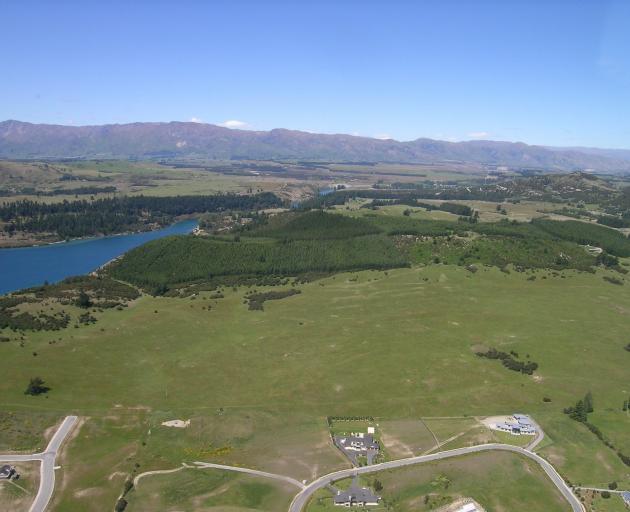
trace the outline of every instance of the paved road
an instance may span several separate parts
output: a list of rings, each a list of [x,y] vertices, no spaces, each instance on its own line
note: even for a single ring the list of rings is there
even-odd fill
[[[40,483],[38,492],[28,512],[44,512],[53,494],[55,481],[55,472],[54,470],[56,457],[61,445],[77,421],[77,416],[68,416],[63,421],[61,425],[55,433],[44,452],[27,455],[0,455],[0,462],[7,462],[40,461]]]
[[[286,482],[296,486],[304,490],[308,486],[297,480],[287,476],[241,467],[229,466],[203,462],[193,462],[199,468],[207,468],[220,469],[239,472],[267,478],[270,478]]]
[[[313,493],[337,480],[350,477],[359,474],[371,473],[384,470],[397,468],[479,452],[497,450],[516,452],[533,460],[540,465],[572,507],[573,512],[581,512],[585,511],[580,501],[549,462],[532,452],[516,446],[501,444],[486,444],[476,446],[456,449],[436,453],[381,463],[369,466],[338,471],[322,476],[309,484],[295,496],[289,507],[289,512],[302,512]]]

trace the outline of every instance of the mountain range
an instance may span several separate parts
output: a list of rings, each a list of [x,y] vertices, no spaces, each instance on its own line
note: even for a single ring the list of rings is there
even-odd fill
[[[589,148],[556,148],[487,140],[451,142],[422,138],[411,141],[386,140],[342,134],[320,134],[284,129],[265,131],[236,130],[210,124],[187,122],[154,122],[89,126],[71,126],[29,123],[10,120],[0,123],[0,159],[57,159],[74,158],[97,159],[188,159],[289,159],[345,162],[456,163],[563,171],[590,170],[596,172],[621,173],[630,172],[630,151]]]

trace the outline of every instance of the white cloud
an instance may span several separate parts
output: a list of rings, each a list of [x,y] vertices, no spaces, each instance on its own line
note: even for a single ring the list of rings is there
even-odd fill
[[[236,129],[243,129],[247,127],[248,123],[242,121],[236,120],[227,120],[222,123],[219,123],[219,126],[222,126],[227,128]]]
[[[476,132],[471,132],[466,135],[471,138],[475,138],[479,139],[480,138],[484,138],[489,136],[489,133],[485,131],[474,131]]]
[[[190,122],[197,123],[201,123],[203,122],[200,118],[194,117],[193,116],[190,120]]]
[[[389,135],[390,134],[384,133],[382,134],[378,134],[373,137],[380,140],[388,140],[393,138]]]

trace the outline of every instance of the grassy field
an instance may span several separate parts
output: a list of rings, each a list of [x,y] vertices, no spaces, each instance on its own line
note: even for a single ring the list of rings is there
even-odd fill
[[[515,454],[501,453],[485,453],[419,466],[381,472],[365,477],[366,485],[377,479],[384,485],[381,493],[383,505],[369,510],[388,510],[394,512],[406,512],[432,510],[459,498],[468,497],[473,498],[485,507],[487,511],[518,510],[556,512],[571,510],[569,506],[539,467],[530,461]],[[331,493],[322,491],[310,501],[307,512],[328,512],[336,509],[332,504]]]
[[[486,174],[478,169],[454,166],[450,167],[387,164],[361,165],[329,164],[317,170],[309,169],[294,164],[271,162],[226,162],[218,161],[196,162],[174,166],[149,161],[135,162],[121,160],[74,161],[70,162],[22,162],[0,161],[0,190],[31,190],[17,195],[0,196],[0,202],[24,199],[35,199],[46,202],[70,201],[76,199],[73,193],[50,196],[35,195],[34,191],[45,192],[75,188],[88,185],[98,187],[115,186],[118,194],[135,195],[139,194],[159,196],[202,194],[206,195],[222,192],[273,191],[294,199],[302,198],[320,188],[328,188],[331,184],[342,182],[357,188],[368,188],[378,181],[388,183],[400,181],[417,182],[424,180],[468,182],[482,178]],[[282,172],[260,172],[260,166],[266,169],[283,168]],[[109,197],[111,193],[101,193],[97,197]]]
[[[522,201],[513,204],[509,202],[499,203],[486,201],[466,200],[451,200],[447,201],[428,199],[422,199],[423,203],[438,205],[444,202],[460,204],[468,206],[479,212],[479,222],[498,222],[505,219],[521,222],[528,222],[533,219],[545,216],[557,220],[572,220],[572,218],[565,215],[545,213],[559,208],[558,203],[554,203],[542,201]],[[360,207],[371,202],[367,199],[350,199],[346,205],[332,207],[335,211],[353,216],[361,216],[375,214],[389,216],[401,216],[406,209],[411,212],[410,217],[417,219],[444,220],[457,220],[458,216],[448,212],[437,210],[427,210],[421,207],[412,207],[404,205],[396,205],[380,206],[375,210]],[[507,213],[503,214],[496,210],[498,204]],[[594,210],[595,205],[591,205]]]
[[[120,195],[172,196],[181,195],[213,195],[219,193],[246,193],[270,191],[292,199],[297,199],[312,193],[318,186],[327,187],[326,181],[307,182],[292,176],[257,175],[246,172],[238,175],[211,170],[222,163],[213,162],[208,170],[191,167],[175,168],[155,162],[105,161],[87,161],[38,163],[0,161],[0,203],[27,199],[47,203],[105,198]],[[82,187],[115,187],[116,191],[75,195],[73,190]],[[3,189],[12,191],[10,195],[2,194]]]
[[[283,511],[287,509],[296,489],[289,484],[278,483],[271,480],[208,469],[204,470],[187,469],[175,474],[155,476],[141,483],[130,498],[129,510],[144,512],[186,510],[205,510],[238,512],[259,511],[270,512]]]
[[[486,440],[474,417],[523,411],[536,417],[548,434],[542,451],[571,482],[594,486],[613,480],[630,487],[630,471],[616,455],[583,426],[561,412],[590,390],[596,403],[592,421],[620,447],[627,446],[630,417],[620,409],[629,392],[627,374],[630,355],[625,349],[630,303],[627,287],[605,283],[601,273],[536,271],[540,279],[529,281],[526,274],[483,267],[475,274],[454,266],[437,265],[408,269],[346,273],[298,286],[303,293],[265,304],[265,311],[249,311],[242,298],[251,288],[224,289],[224,298],[210,298],[210,291],[189,299],[142,297],[123,310],[96,311],[97,324],[58,331],[26,334],[21,347],[13,333],[3,332],[14,341],[0,344],[0,366],[4,375],[0,387],[2,417],[15,412],[29,417],[31,429],[15,435],[25,449],[34,445],[34,436],[62,415],[73,411],[87,418],[66,451],[57,498],[58,510],[104,510],[112,507],[128,475],[154,469],[171,469],[185,461],[204,460],[253,467],[305,479],[347,466],[347,461],[330,445],[326,415],[371,415],[379,423],[387,453],[395,457],[431,449],[434,435],[449,448]],[[479,358],[473,352],[482,346],[528,353],[540,366],[532,377],[509,370],[496,361]],[[39,374],[52,389],[47,396],[31,397],[22,394],[29,378]],[[189,429],[169,429],[160,425],[163,420],[192,419]],[[275,491],[266,491],[261,511],[282,499]],[[0,422],[0,439],[4,441],[16,422]],[[238,486],[233,495],[248,494]],[[213,502],[214,511],[225,505]]]

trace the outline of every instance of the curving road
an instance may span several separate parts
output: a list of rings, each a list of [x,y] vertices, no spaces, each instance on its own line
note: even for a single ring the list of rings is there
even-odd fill
[[[77,416],[68,416],[64,420],[53,436],[44,452],[27,455],[0,455],[0,462],[9,462],[40,461],[40,482],[37,494],[28,512],[44,512],[48,505],[53,494],[55,481],[55,460],[61,445],[77,421]]]
[[[572,507],[573,512],[585,512],[583,505],[551,464],[537,454],[520,447],[503,444],[487,444],[450,450],[428,455],[424,455],[380,463],[368,466],[337,471],[320,477],[309,484],[295,496],[289,507],[289,512],[302,512],[313,493],[337,480],[350,477],[359,474],[363,474],[392,469],[474,453],[495,450],[508,451],[518,453],[527,457],[539,464]]]

